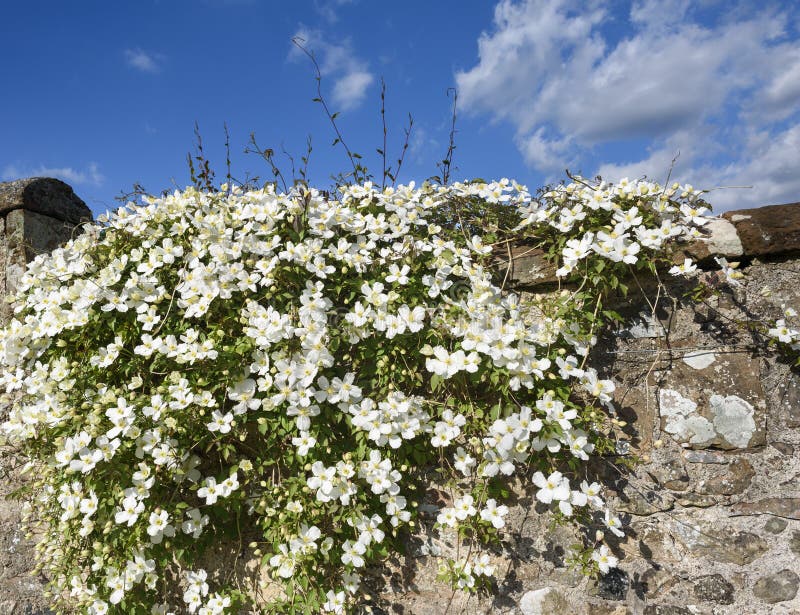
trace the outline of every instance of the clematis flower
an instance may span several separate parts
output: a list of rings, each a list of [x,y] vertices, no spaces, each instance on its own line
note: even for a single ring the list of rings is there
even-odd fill
[[[533,484],[538,487],[536,498],[543,503],[548,504],[555,500],[567,501],[570,497],[570,490],[568,480],[560,472],[556,471],[546,478],[541,472],[537,471],[533,476]]]

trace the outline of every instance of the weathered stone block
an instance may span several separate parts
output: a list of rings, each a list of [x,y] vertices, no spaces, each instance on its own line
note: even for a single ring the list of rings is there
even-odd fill
[[[699,599],[705,601],[723,604],[733,604],[734,600],[734,587],[721,574],[713,574],[700,577],[695,581],[693,589],[694,595]]]
[[[719,528],[709,524],[677,522],[673,526],[673,534],[693,556],[702,556],[716,562],[735,564],[741,566],[751,563],[766,553],[769,549],[768,544],[759,536],[750,532]]]
[[[520,610],[523,615],[547,615],[551,613],[562,613],[569,612],[570,608],[569,604],[562,594],[556,589],[551,587],[546,587],[541,589],[526,592],[522,597],[519,604]]]
[[[9,212],[16,210],[24,210],[71,223],[73,225],[92,220],[92,213],[83,200],[78,197],[69,185],[57,179],[51,178],[34,177],[16,180],[11,182],[0,183],[0,215],[5,215]]]
[[[673,369],[667,374],[659,390],[659,408],[662,430],[684,446],[692,448],[704,448],[741,449],[762,446],[766,443],[766,406],[758,372],[758,364],[746,356],[731,353],[725,355],[725,359],[699,369],[683,364],[675,364]]]
[[[777,517],[773,517],[766,522],[764,526],[764,530],[772,534],[779,534],[783,532],[786,528],[788,524],[787,520]]]
[[[756,582],[753,588],[754,595],[764,601],[770,604],[774,604],[791,600],[796,596],[800,585],[800,577],[792,570],[785,569],[776,573],[763,577]]]
[[[543,250],[525,245],[515,245],[507,247],[504,245],[497,248],[494,253],[495,261],[494,267],[497,272],[497,277],[505,282],[506,288],[524,289],[557,282],[559,278],[555,276],[556,267],[546,259]]]
[[[743,493],[749,487],[752,480],[755,475],[755,471],[751,463],[747,459],[739,458],[734,461],[729,465],[712,471],[712,475],[706,479],[700,480],[696,487],[696,492],[700,494],[717,495],[731,495]]]
[[[770,497],[751,502],[743,502],[735,504],[732,508],[733,511],[744,514],[772,514],[784,518],[800,520],[800,497]]]
[[[713,256],[736,257],[740,256],[745,252],[735,226],[728,220],[724,218],[715,218],[706,224],[702,230],[707,234],[706,238],[691,242],[682,250],[686,255],[697,261],[707,260]]]
[[[776,205],[726,212],[721,216],[734,224],[745,254],[752,256],[772,254],[783,254],[800,250],[800,202],[790,204]]]

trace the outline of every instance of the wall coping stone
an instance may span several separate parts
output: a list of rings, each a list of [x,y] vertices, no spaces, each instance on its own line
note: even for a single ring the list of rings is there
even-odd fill
[[[713,257],[733,258],[772,257],[800,253],[800,202],[729,211],[713,218],[701,229],[705,234],[703,238],[678,246],[675,255],[675,262],[682,262],[684,257],[689,257],[699,263],[713,263]],[[506,287],[519,290],[523,290],[558,283],[554,266],[547,261],[542,250],[526,245],[523,241],[495,248],[495,268],[506,277]]]
[[[42,177],[33,177],[0,183],[0,216],[4,216],[9,212],[20,209],[41,214],[72,224],[77,224],[92,220],[92,213],[83,200],[78,197],[70,186],[64,182],[54,178]]]

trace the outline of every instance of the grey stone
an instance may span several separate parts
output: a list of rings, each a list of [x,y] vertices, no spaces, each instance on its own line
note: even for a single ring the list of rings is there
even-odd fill
[[[616,604],[610,604],[607,602],[587,602],[588,612],[592,615],[633,615],[633,612],[629,608],[624,605]]]
[[[737,232],[736,227],[727,220],[723,218],[712,219],[705,227],[705,230],[711,233],[708,242],[708,249],[713,254],[729,257],[741,256],[744,252],[743,246]]]
[[[729,443],[738,448],[747,448],[757,427],[754,419],[755,411],[752,405],[745,400],[735,395],[724,396],[720,395],[711,395],[709,402],[713,416],[713,423],[715,431]]]
[[[689,477],[684,466],[679,458],[669,459],[662,463],[657,464],[654,468],[648,470],[649,475],[659,484],[669,489],[676,491],[685,491],[689,483]]]
[[[5,230],[10,250],[24,250],[25,260],[22,264],[32,259],[36,255],[49,252],[66,242],[80,231],[80,227],[76,227],[72,223],[38,213],[25,210],[14,210],[7,214],[5,220]]]
[[[681,253],[681,263],[684,254],[698,261],[708,261],[713,256],[737,257],[743,255],[744,249],[735,227],[730,221],[724,218],[713,218],[702,229],[706,235],[684,247]]]
[[[643,611],[644,615],[693,615],[693,612],[686,607],[673,605],[647,605]]]
[[[682,362],[672,362],[658,390],[658,405],[661,429],[684,447],[695,449],[717,448],[728,450],[760,447],[766,443],[766,402],[760,379],[758,364],[740,353],[725,353],[716,360],[712,367],[704,369],[694,369]],[[691,347],[697,346],[698,342],[690,338]]]
[[[682,523],[675,523],[673,527],[674,533],[690,552],[696,555],[706,557],[714,561],[735,564],[741,566],[751,563],[766,553],[770,549],[765,540],[755,534],[749,532],[720,529],[710,525],[699,526]]]
[[[624,328],[620,329],[619,336],[623,339],[633,338],[637,339],[656,338],[665,336],[665,328],[658,320],[653,318],[652,314],[646,311],[643,311]]]
[[[789,544],[790,550],[796,555],[800,556],[800,531],[793,531]]]
[[[784,456],[791,457],[794,455],[794,448],[790,443],[780,442],[776,441],[771,443],[771,446]]]
[[[570,606],[566,599],[556,588],[549,587],[539,589],[526,592],[522,597],[519,604],[519,608],[523,615],[549,615],[555,613],[565,613],[570,612]]]
[[[597,595],[608,600],[623,600],[625,597],[630,586],[630,578],[626,572],[618,568],[614,568],[599,578],[597,584]]]
[[[645,516],[664,511],[671,510],[674,504],[674,498],[668,491],[648,489],[644,491],[633,485],[627,485],[619,496],[619,501],[616,505],[616,509],[621,512],[626,512],[638,516]]]
[[[727,212],[721,215],[734,224],[743,247],[744,254],[751,256],[786,253],[792,251],[800,250],[800,203],[777,205]]]
[[[703,350],[699,351],[695,351],[687,353],[682,356],[682,361],[694,369],[699,370],[705,369],[714,363],[716,359],[716,354],[710,350]]]
[[[0,183],[0,214],[4,215],[11,211],[23,209],[29,212],[33,212],[73,224],[92,220],[91,211],[81,199],[77,196],[69,185],[57,179],[42,177],[35,177],[17,180],[10,182]]]
[[[800,498],[796,497],[772,497],[759,500],[752,502],[743,502],[735,504],[731,507],[733,512],[746,514],[761,513],[766,513],[789,519],[796,519],[800,520]]]
[[[700,577],[694,582],[693,593],[698,599],[709,602],[713,602],[723,604],[733,604],[734,600],[734,586],[729,582],[720,574],[713,574]]]
[[[747,459],[739,458],[724,468],[722,472],[706,480],[700,481],[696,488],[697,493],[701,494],[718,495],[730,495],[739,494],[745,491],[749,486],[755,474],[755,470]]]
[[[781,533],[787,528],[788,522],[784,519],[777,517],[773,517],[766,522],[764,526],[764,530],[768,532],[776,535]],[[800,547],[800,544],[797,545]]]
[[[556,267],[546,258],[543,250],[526,245],[515,245],[508,247],[504,243],[500,248],[496,248],[493,254],[494,259],[493,268],[497,273],[498,277],[506,280],[506,287],[518,290],[556,283],[558,279],[555,275]]]
[[[786,419],[786,426],[793,428],[800,427],[800,377],[794,374],[790,374],[789,381],[785,383],[781,401]]]
[[[753,587],[753,594],[760,599],[770,604],[774,604],[791,600],[795,597],[800,586],[800,578],[795,572],[785,569],[776,573],[763,577],[756,582]]]
[[[718,502],[716,497],[709,495],[703,495],[695,493],[683,493],[676,499],[676,503],[684,507],[707,508],[713,506]]]
[[[725,464],[729,462],[729,457],[720,452],[711,450],[690,450],[683,451],[683,456],[686,461],[694,463],[711,464]]]
[[[713,425],[708,419],[698,413],[698,404],[691,399],[682,395],[676,390],[662,387],[659,391],[659,409],[663,424],[663,430],[674,437],[678,442],[691,445],[706,446],[712,442],[716,435]]]

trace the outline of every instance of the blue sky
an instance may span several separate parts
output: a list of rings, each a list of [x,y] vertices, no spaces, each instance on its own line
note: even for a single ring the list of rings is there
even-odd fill
[[[364,155],[370,170],[381,173],[380,79],[387,83],[388,156],[398,156],[408,112],[415,121],[400,181],[421,180],[433,175],[447,148],[452,99],[447,88],[457,88],[459,96],[454,179],[512,177],[533,188],[564,177],[564,169],[614,180],[645,175],[664,181],[675,159],[672,178],[701,187],[754,186],[713,190],[708,199],[719,210],[800,200],[800,10],[795,2],[732,2],[716,0],[645,0],[604,2],[555,0],[385,2],[365,0],[262,1],[258,0],[173,0],[129,2],[29,2],[6,3],[0,27],[0,181],[31,175],[55,175],[70,183],[96,214],[120,206],[113,198],[140,181],[151,193],[188,184],[186,154],[193,146],[194,122],[198,121],[206,150],[220,175],[224,175],[223,123],[229,125],[234,175],[271,175],[257,156],[243,154],[251,132],[290,171],[282,147],[300,160],[309,134],[313,144],[309,172],[313,183],[327,188],[330,176],[349,166],[315,97],[314,67],[291,44],[292,37],[301,35],[320,62],[323,92],[351,149]]]

